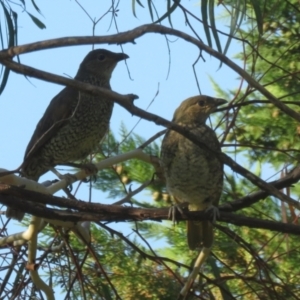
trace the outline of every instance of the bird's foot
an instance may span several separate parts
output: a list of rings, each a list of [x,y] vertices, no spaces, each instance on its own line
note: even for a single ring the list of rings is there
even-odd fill
[[[176,204],[171,206],[169,210],[168,217],[168,219],[172,220],[172,221],[175,225],[176,221],[176,215],[177,211],[182,215],[184,214],[183,209],[183,208],[187,206],[183,203],[184,204]]]
[[[177,210],[178,210],[176,206],[172,205],[169,209],[168,215],[168,219],[172,220],[172,223],[175,224],[176,220],[176,214]]]
[[[68,174],[62,174],[58,172],[55,168],[51,168],[50,170],[61,180],[65,180],[66,182],[66,188],[64,190],[68,195],[72,190],[72,183],[73,183],[79,179],[75,176],[75,175],[67,173]]]
[[[64,165],[73,167],[81,169],[83,169],[88,177],[89,175],[91,179],[89,180],[86,179],[81,181],[88,182],[93,179],[95,181],[96,181],[98,169],[95,164],[91,163],[85,163],[81,164],[77,163],[65,163]]]
[[[212,205],[208,207],[205,211],[206,212],[208,212],[212,210],[213,217],[212,222],[214,225],[216,222],[217,218],[221,217],[220,216],[220,212],[218,207]]]
[[[98,169],[95,164],[91,163],[81,164],[81,169],[85,170],[86,174],[90,176],[90,179],[85,178],[83,181],[86,182],[92,181],[93,180],[95,182],[97,178]]]

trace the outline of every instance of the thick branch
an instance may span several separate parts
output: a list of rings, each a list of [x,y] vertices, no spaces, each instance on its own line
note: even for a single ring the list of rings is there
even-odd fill
[[[149,220],[158,221],[167,220],[169,216],[169,208],[155,208],[151,209],[127,207],[116,205],[106,205],[73,200],[42,194],[17,187],[4,184],[0,184],[0,202],[5,205],[17,207],[31,214],[48,219],[54,219],[72,222],[89,221],[107,221],[111,222],[130,221],[140,221]],[[285,233],[300,235],[300,226],[297,225],[258,219],[243,216],[225,212],[220,209],[220,216],[216,219],[219,221],[234,224],[240,226],[247,226],[253,228],[260,228]],[[176,220],[211,220],[213,216],[211,211],[205,212],[194,212],[184,211],[184,214],[177,213]],[[73,212],[47,208],[48,207],[36,205],[36,203],[54,205],[70,209],[77,210],[77,212]],[[35,204],[29,203],[34,202]]]
[[[75,88],[80,91],[87,92],[96,95],[104,96],[109,99],[118,103],[121,105],[119,102],[123,103],[124,102],[132,103],[138,96],[132,94],[126,95],[122,95],[115,92],[111,90],[89,84],[84,83],[80,81],[75,80],[64,77],[47,72],[40,70],[21,64],[15,62],[11,60],[1,60],[0,62],[7,67],[17,73],[26,75],[32,77],[51,82]]]
[[[262,199],[264,199],[271,194],[268,193],[268,192],[261,190],[248,195],[234,201],[222,205],[219,207],[223,210],[221,211],[232,212],[237,211],[250,206]],[[293,184],[298,182],[300,178],[300,167],[298,166],[284,177],[278,180],[270,182],[269,185],[271,185],[278,189],[283,189],[283,188],[292,186]]]

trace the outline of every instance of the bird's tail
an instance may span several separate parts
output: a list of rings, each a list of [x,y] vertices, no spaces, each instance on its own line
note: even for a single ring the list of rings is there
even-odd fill
[[[212,245],[214,240],[213,227],[212,223],[209,221],[187,221],[187,235],[188,245],[191,250],[200,249],[203,247],[207,248],[211,248]]]

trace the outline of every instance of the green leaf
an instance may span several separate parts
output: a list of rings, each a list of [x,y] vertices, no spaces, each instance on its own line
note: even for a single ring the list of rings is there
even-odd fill
[[[8,30],[8,47],[12,47],[16,44],[14,44],[15,40],[15,32],[12,19],[10,14],[5,5],[4,5],[2,1],[1,3],[4,13]],[[10,71],[8,68],[5,68],[3,74],[2,80],[0,86],[0,94],[2,93],[5,87],[6,86]]]
[[[135,2],[137,1],[133,0],[132,1],[132,10],[134,17],[138,18],[137,17],[135,9]]]
[[[252,4],[254,11],[254,12],[256,16],[257,26],[259,34],[263,35],[263,20],[261,10],[259,5],[259,1],[255,0],[250,0],[250,1]]]
[[[222,53],[222,49],[219,38],[218,33],[216,27],[215,21],[214,8],[214,0],[210,0],[209,3],[209,15],[211,27],[213,35],[214,36],[216,45],[219,52]]]
[[[1,4],[3,8],[5,16],[8,29],[9,37],[8,43],[8,47],[10,47],[14,46],[14,42],[15,38],[14,39],[15,33],[13,23],[9,12],[6,7],[3,3],[2,1]]]
[[[140,5],[140,6],[144,8],[143,4],[138,0],[135,1]]]
[[[42,13],[39,8],[36,4],[34,0],[31,0],[31,1],[33,5],[37,12],[38,11],[42,16]]]
[[[1,48],[4,49],[4,43],[2,31],[1,21],[0,23],[0,34]]]
[[[223,54],[225,55],[227,52],[231,42],[232,38],[237,30],[241,26],[244,16],[246,12],[246,6],[243,0],[239,0],[236,4],[236,8],[232,7],[231,16],[231,20],[229,37],[224,48],[224,50]]]
[[[5,67],[2,79],[0,86],[0,95],[2,94],[3,90],[4,90],[7,83],[10,71],[10,69],[6,68]]]
[[[155,22],[155,23],[159,23],[167,17],[168,17],[170,25],[173,27],[172,24],[171,19],[171,15],[175,10],[178,6],[178,3],[179,5],[180,1],[175,2],[171,7],[170,5],[170,1],[168,1],[167,6],[168,4],[168,8],[166,13]]]
[[[152,23],[154,19],[153,17],[152,4],[152,0],[148,0],[148,4],[149,12],[151,17]]]
[[[209,46],[212,47],[212,43],[210,33],[208,22],[207,10],[208,6],[208,0],[203,0],[201,3],[201,11],[202,15],[203,25],[207,40]]]
[[[138,0],[132,0],[132,10],[134,17],[136,17],[137,18],[135,6],[136,2],[142,7],[144,8],[143,4]]]
[[[16,12],[12,11],[12,15],[14,22],[15,33],[14,36],[14,45],[17,45],[18,43],[18,38],[17,40],[18,36],[18,14]]]
[[[46,27],[44,23],[42,22],[37,18],[28,12],[27,13],[31,18],[34,23],[41,29],[45,29]]]
[[[167,11],[170,12],[171,8],[171,0],[168,0],[167,3]],[[169,13],[168,18],[169,22],[171,26],[172,27],[173,27],[171,19],[171,13]]]

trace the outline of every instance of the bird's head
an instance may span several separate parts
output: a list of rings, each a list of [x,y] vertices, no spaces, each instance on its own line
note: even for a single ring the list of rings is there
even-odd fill
[[[214,112],[218,106],[227,103],[227,101],[223,99],[219,98],[215,98],[203,95],[198,95],[200,96],[195,96],[184,100],[174,113],[173,122],[178,123],[186,124],[197,123],[205,123],[210,114]]]
[[[84,74],[88,74],[98,78],[104,78],[109,80],[114,69],[118,62],[126,59],[130,57],[123,53],[116,53],[103,49],[97,49],[88,53],[82,62],[79,69],[78,73],[76,77],[84,76]]]

